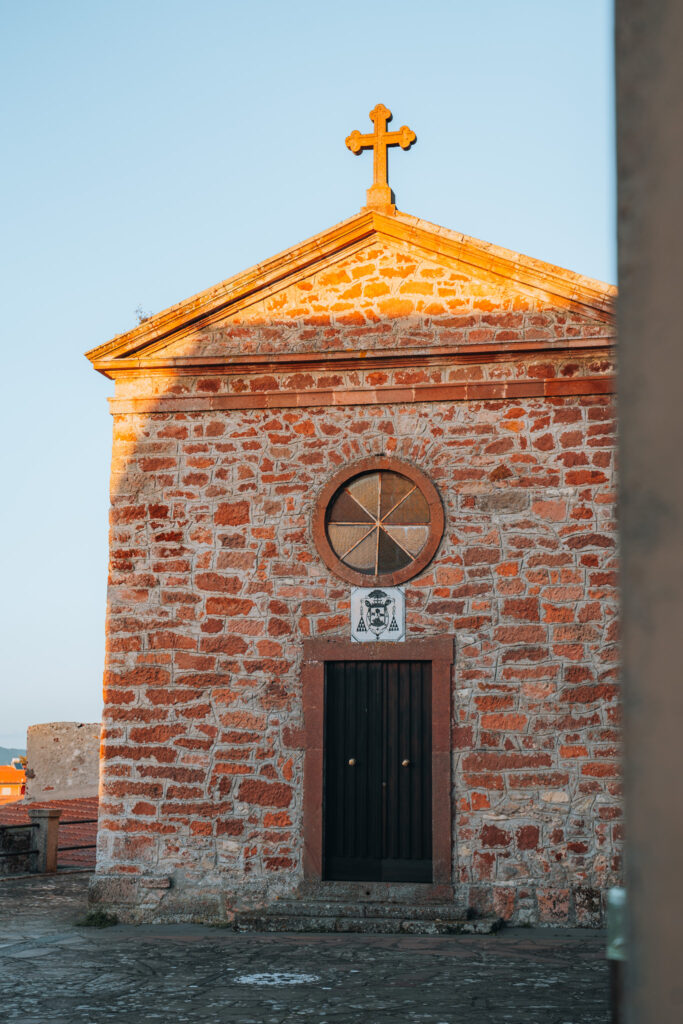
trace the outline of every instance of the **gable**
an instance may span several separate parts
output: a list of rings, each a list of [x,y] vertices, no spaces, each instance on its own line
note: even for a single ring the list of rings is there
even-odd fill
[[[221,313],[212,323],[154,347],[157,357],[243,357],[249,354],[367,350],[436,347],[448,345],[564,339],[588,328],[593,336],[610,333],[607,326],[553,302],[551,297],[490,273],[437,262],[409,246],[379,237],[333,265],[305,274],[266,297],[258,298],[241,308]]]
[[[423,223],[404,215],[363,214],[149,320],[134,330],[87,354],[97,368],[113,377],[117,367],[170,366],[239,359],[253,355],[452,348],[558,342],[583,336],[594,338],[611,337],[614,288],[560,269]]]

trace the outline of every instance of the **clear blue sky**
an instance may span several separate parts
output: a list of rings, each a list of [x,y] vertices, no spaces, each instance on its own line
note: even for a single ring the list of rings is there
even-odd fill
[[[371,154],[353,157],[343,144],[351,129],[369,130],[368,111],[380,100],[394,112],[393,126],[410,125],[419,137],[410,152],[392,151],[389,172],[400,210],[601,279],[615,282],[612,14],[608,0],[427,0],[326,3],[319,0],[61,0],[0,0],[2,261],[3,451],[0,744],[23,746],[27,725],[52,720],[98,720],[101,712],[111,422],[106,403],[112,385],[93,371],[81,353],[135,324],[135,307],[154,313],[358,212],[371,179]]]

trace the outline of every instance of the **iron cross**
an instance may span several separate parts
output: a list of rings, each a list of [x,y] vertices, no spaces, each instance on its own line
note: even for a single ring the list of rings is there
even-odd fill
[[[373,185],[367,191],[367,209],[372,209],[387,213],[395,211],[394,197],[388,183],[387,168],[387,150],[389,146],[399,145],[406,150],[416,139],[415,132],[403,125],[398,131],[387,131],[387,123],[392,119],[392,113],[383,104],[379,104],[368,114],[374,125],[374,132],[370,134],[362,134],[356,129],[346,139],[346,145],[354,154],[358,154],[364,149],[373,148]]]

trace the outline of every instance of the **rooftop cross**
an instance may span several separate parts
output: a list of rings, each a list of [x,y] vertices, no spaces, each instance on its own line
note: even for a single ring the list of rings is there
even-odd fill
[[[388,184],[387,167],[387,150],[389,146],[399,145],[406,150],[416,139],[415,133],[405,125],[399,131],[386,131],[386,125],[392,118],[392,113],[383,104],[379,104],[368,114],[374,125],[374,132],[370,134],[362,134],[356,129],[346,139],[346,146],[356,155],[366,148],[373,148],[373,184],[367,191],[367,209],[377,210],[386,213],[395,213],[394,196]]]

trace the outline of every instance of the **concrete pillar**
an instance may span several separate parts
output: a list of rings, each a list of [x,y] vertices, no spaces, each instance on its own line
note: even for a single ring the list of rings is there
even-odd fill
[[[682,937],[683,933],[683,818],[681,787],[683,776],[683,496],[682,447],[683,317],[681,311],[683,276],[683,5],[679,0],[617,0],[616,15],[619,214],[619,386],[623,639],[627,869],[629,938],[625,1001],[628,1024],[679,1024],[683,1019]]]
[[[38,828],[34,829],[33,844],[37,851],[35,858],[35,871],[39,874],[57,872],[59,819],[62,813],[61,809],[39,808],[27,808],[31,824],[38,824]]]

